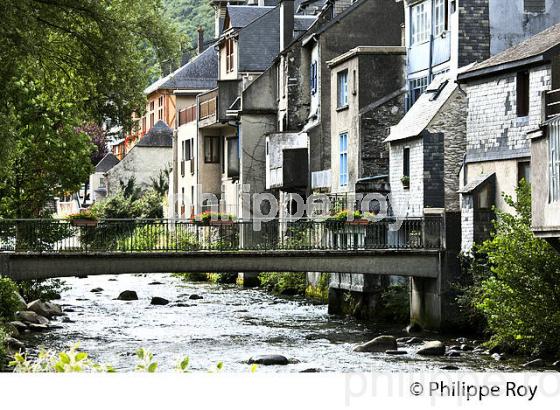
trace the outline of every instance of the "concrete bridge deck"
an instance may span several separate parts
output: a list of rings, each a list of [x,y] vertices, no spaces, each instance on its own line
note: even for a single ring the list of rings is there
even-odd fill
[[[386,250],[336,250],[241,251],[152,252],[115,253],[111,252],[89,253],[20,253],[10,252],[0,253],[0,275],[12,278],[17,281],[21,280],[55,278],[92,275],[141,273],[219,272],[331,272],[405,276],[423,278],[438,278],[441,262],[441,252],[437,250]]]

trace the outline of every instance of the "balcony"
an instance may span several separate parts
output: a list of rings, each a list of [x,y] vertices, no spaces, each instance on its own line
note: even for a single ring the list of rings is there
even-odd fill
[[[196,104],[191,106],[183,109],[179,111],[179,126],[193,122],[197,120],[197,108]]]
[[[272,189],[277,188],[288,191],[300,188],[306,188],[308,184],[308,165],[307,134],[289,133],[270,134],[267,138],[266,169],[266,185],[268,189]]]
[[[217,89],[200,96],[198,106],[199,122],[201,127],[209,126],[215,124],[217,120],[218,90]]]

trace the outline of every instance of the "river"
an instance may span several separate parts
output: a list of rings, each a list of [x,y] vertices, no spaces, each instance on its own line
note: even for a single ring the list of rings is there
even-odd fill
[[[380,334],[405,335],[399,330],[328,315],[326,306],[313,304],[303,299],[277,297],[256,289],[244,289],[234,286],[184,282],[172,275],[140,275],[101,276],[67,280],[68,290],[64,291],[60,302],[67,313],[67,317],[54,322],[55,328],[43,333],[36,333],[27,337],[27,344],[60,350],[75,342],[80,342],[82,350],[87,351],[95,361],[111,365],[121,371],[133,370],[135,363],[134,351],[142,346],[153,352],[161,370],[172,370],[181,358],[189,355],[191,371],[206,371],[221,361],[226,372],[248,372],[250,367],[246,363],[251,356],[261,354],[282,354],[291,361],[288,366],[259,366],[257,372],[298,372],[309,369],[330,372],[383,371],[390,372],[437,370],[452,363],[462,371],[504,371],[519,370],[518,364],[510,362],[497,362],[490,357],[467,352],[456,358],[425,358],[415,354],[418,346],[398,346],[409,354],[401,356],[389,356],[383,353],[357,353],[352,351],[353,345],[368,341]],[[124,290],[133,290],[138,293],[139,301],[124,302],[114,299]],[[151,296],[159,296],[172,301],[168,306],[150,306]],[[201,300],[188,300],[191,294],[202,296]],[[92,293],[91,289],[101,287],[104,292]],[[448,337],[447,343],[458,344]],[[162,284],[149,284],[155,281]]]

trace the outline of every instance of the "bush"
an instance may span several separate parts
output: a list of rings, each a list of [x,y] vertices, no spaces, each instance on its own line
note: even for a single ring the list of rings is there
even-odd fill
[[[29,302],[37,300],[47,301],[60,299],[60,294],[68,288],[63,280],[57,279],[46,279],[42,280],[30,280],[18,282],[17,287],[20,293],[25,300]]]
[[[302,272],[266,272],[259,274],[259,279],[261,284],[267,291],[283,295],[304,295],[306,290],[306,274]]]
[[[208,281],[208,275],[210,274],[204,273],[198,273],[200,272],[192,273],[187,272],[183,273],[175,273],[171,275],[184,281],[197,282],[204,282]]]
[[[410,319],[410,313],[409,290],[407,284],[392,284],[381,293],[381,302],[383,313],[382,315],[384,320],[396,323],[408,323]]]
[[[479,276],[470,290],[472,305],[478,311],[483,314],[488,324],[488,328],[492,335],[490,343],[518,353],[542,355],[557,355],[560,350],[560,266],[560,257],[547,242],[534,236],[531,230],[531,199],[529,186],[522,181],[516,191],[517,200],[504,195],[504,199],[515,211],[515,215],[497,210],[494,236],[480,247],[478,261],[482,260]],[[484,270],[486,258],[489,264]]]
[[[6,343],[5,341],[8,335],[6,333],[2,327],[0,325],[0,370],[1,372],[6,363],[8,354],[7,353]]]
[[[0,323],[3,321],[9,321],[13,319],[14,315],[18,308],[19,302],[16,293],[18,290],[16,285],[11,279],[7,278],[0,277]]]

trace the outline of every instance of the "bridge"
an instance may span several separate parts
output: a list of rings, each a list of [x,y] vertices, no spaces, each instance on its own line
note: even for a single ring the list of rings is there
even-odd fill
[[[19,281],[23,280],[111,274],[205,272],[300,272],[351,273],[413,277],[412,293],[420,296],[411,302],[420,311],[435,309],[441,314],[438,302],[446,256],[445,217],[426,217],[400,220],[358,221],[309,220],[287,221],[263,221],[257,224],[253,221],[198,221],[165,219],[149,220],[61,220],[47,219],[25,220],[0,220],[0,275]]]

